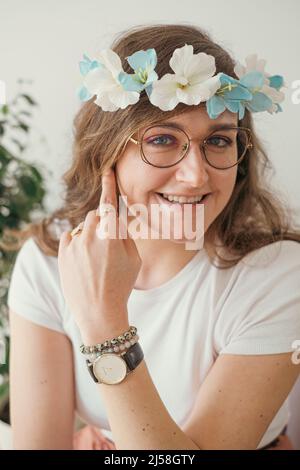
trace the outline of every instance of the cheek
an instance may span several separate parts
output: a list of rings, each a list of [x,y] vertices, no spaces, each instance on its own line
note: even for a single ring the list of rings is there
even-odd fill
[[[148,193],[159,191],[165,184],[168,178],[168,172],[158,169],[146,164],[140,159],[133,155],[126,155],[119,160],[116,165],[116,171],[120,192],[134,202],[141,202],[146,200]]]
[[[230,170],[227,170],[223,172],[219,172],[214,175],[214,188],[217,190],[221,197],[225,199],[229,199],[233,191],[235,185],[237,173],[236,167],[235,167]]]

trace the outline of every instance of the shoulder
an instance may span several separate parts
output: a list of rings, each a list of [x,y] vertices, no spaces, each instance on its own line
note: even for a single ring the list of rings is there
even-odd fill
[[[300,243],[290,240],[283,240],[266,245],[249,253],[240,262],[240,268],[254,268],[258,269],[273,268],[282,268],[296,265],[300,266]]]
[[[239,302],[250,299],[257,292],[257,288],[265,287],[267,290],[272,284],[280,283],[283,278],[288,277],[293,277],[293,285],[298,284],[299,290],[300,278],[300,243],[288,240],[285,240],[266,245],[250,252],[235,264],[228,268],[222,269],[214,267],[212,271],[214,278],[213,288],[219,293],[216,296],[216,307],[218,311],[228,301],[236,298]]]
[[[223,346],[230,343],[230,347],[225,348],[226,352],[255,353],[278,353],[290,351],[292,342],[300,336],[300,243],[286,240],[262,247],[250,253],[234,267],[218,307],[218,317],[216,329],[217,336]]]
[[[293,278],[293,284],[300,284],[300,243],[288,240],[276,242],[257,249],[249,253],[245,256],[235,265],[228,269],[228,274],[225,276],[231,289],[236,285],[247,285],[249,294],[251,287],[259,287],[260,281],[264,286],[269,286],[273,283],[281,282],[284,278],[288,276]]]
[[[254,296],[256,289],[258,292],[264,288],[270,290],[272,287],[291,291],[294,287],[300,289],[300,243],[288,240],[283,240],[265,246],[253,251],[244,257],[237,266],[236,279],[236,283],[247,283],[249,294],[251,287]]]
[[[39,246],[32,236],[24,242],[17,255],[14,265],[13,272],[13,276],[23,277],[34,280],[38,284],[46,283],[51,279],[55,280],[57,283],[59,279],[58,264],[57,257],[46,255]]]
[[[23,244],[17,255],[11,277],[9,287],[7,303],[11,310],[16,312],[30,320],[58,331],[63,332],[62,317],[65,305],[60,283],[57,259],[56,257],[45,255],[33,238],[29,238]]]
[[[284,240],[264,246],[246,255],[236,266],[236,276],[234,276],[234,282],[238,284],[240,289],[241,285],[247,287],[248,296],[256,296],[263,292],[268,293],[268,297],[275,299],[280,292],[293,292],[295,288],[300,291],[300,243],[288,240]],[[272,292],[272,288],[277,290]]]
[[[37,268],[42,265],[46,265],[53,266],[57,265],[57,257],[46,255],[39,246],[37,242],[36,242],[32,236],[24,242],[19,251],[16,258],[16,263],[29,263],[28,266],[30,268]]]

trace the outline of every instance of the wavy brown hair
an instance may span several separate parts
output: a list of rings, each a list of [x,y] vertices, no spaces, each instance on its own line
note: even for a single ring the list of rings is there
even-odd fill
[[[101,192],[101,175],[108,167],[114,166],[124,150],[129,136],[140,128],[150,125],[160,120],[178,115],[192,108],[180,102],[174,110],[166,112],[151,104],[145,92],[143,92],[138,103],[112,113],[104,111],[90,100],[82,105],[74,120],[74,137],[72,166],[62,175],[66,189],[61,208],[39,222],[30,224],[24,229],[14,233],[19,248],[27,238],[32,236],[45,254],[57,257],[59,240],[50,229],[54,221],[67,221],[73,228],[85,218],[88,211],[97,208]],[[244,118],[238,122],[239,126],[248,127],[252,132],[253,148],[249,149],[239,166],[235,187],[227,205],[210,226],[205,235],[206,239],[213,241],[214,253],[224,268],[232,266],[253,250],[280,240],[292,240],[300,242],[300,230],[291,227],[291,212],[266,184],[267,171],[272,169],[271,163],[254,129],[251,113],[247,109]],[[183,24],[161,24],[136,26],[120,33],[110,47],[120,56],[125,73],[133,73],[125,58],[139,50],[155,49],[158,60],[156,70],[159,77],[167,73],[174,73],[168,64],[174,50],[187,44],[193,45],[194,53],[204,52],[215,57],[216,73],[223,72],[238,79],[234,71],[235,62],[228,52],[214,41],[206,31],[196,26],[182,23]],[[231,260],[220,257],[215,240],[221,241],[221,245],[230,255]]]

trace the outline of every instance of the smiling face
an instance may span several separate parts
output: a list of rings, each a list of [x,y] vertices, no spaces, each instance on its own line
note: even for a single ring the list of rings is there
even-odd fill
[[[226,206],[232,194],[237,174],[237,165],[229,169],[216,169],[208,164],[201,152],[200,143],[212,133],[211,126],[227,124],[233,126],[238,126],[237,115],[227,111],[223,113],[215,120],[210,119],[204,107],[200,106],[183,114],[163,121],[164,125],[168,123],[178,124],[188,135],[192,139],[188,153],[180,162],[169,168],[158,168],[145,163],[141,158],[139,146],[129,141],[123,154],[116,165],[116,175],[120,193],[127,198],[127,206],[137,203],[145,205],[150,215],[151,204],[160,204],[163,211],[173,210],[174,203],[166,201],[159,194],[191,197],[211,193],[202,202],[204,209],[204,233]],[[152,229],[161,234],[161,227],[150,218],[150,224]],[[184,238],[178,240],[174,238],[174,230],[171,229],[171,240],[178,242],[185,242]],[[196,203],[192,203],[192,216],[195,217],[196,209]],[[139,136],[141,136],[146,128],[140,129]],[[213,145],[220,145],[220,141],[216,140]],[[133,138],[138,139],[138,135],[134,134]],[[232,137],[232,130],[231,135],[227,133],[223,134]],[[214,131],[213,135],[220,135]]]

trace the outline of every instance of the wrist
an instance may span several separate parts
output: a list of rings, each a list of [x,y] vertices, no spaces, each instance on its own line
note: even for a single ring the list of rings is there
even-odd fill
[[[128,320],[121,320],[112,324],[108,324],[101,326],[100,324],[93,328],[86,328],[81,331],[81,335],[83,343],[87,346],[91,346],[97,344],[102,343],[107,340],[117,337],[127,331],[130,327]]]

